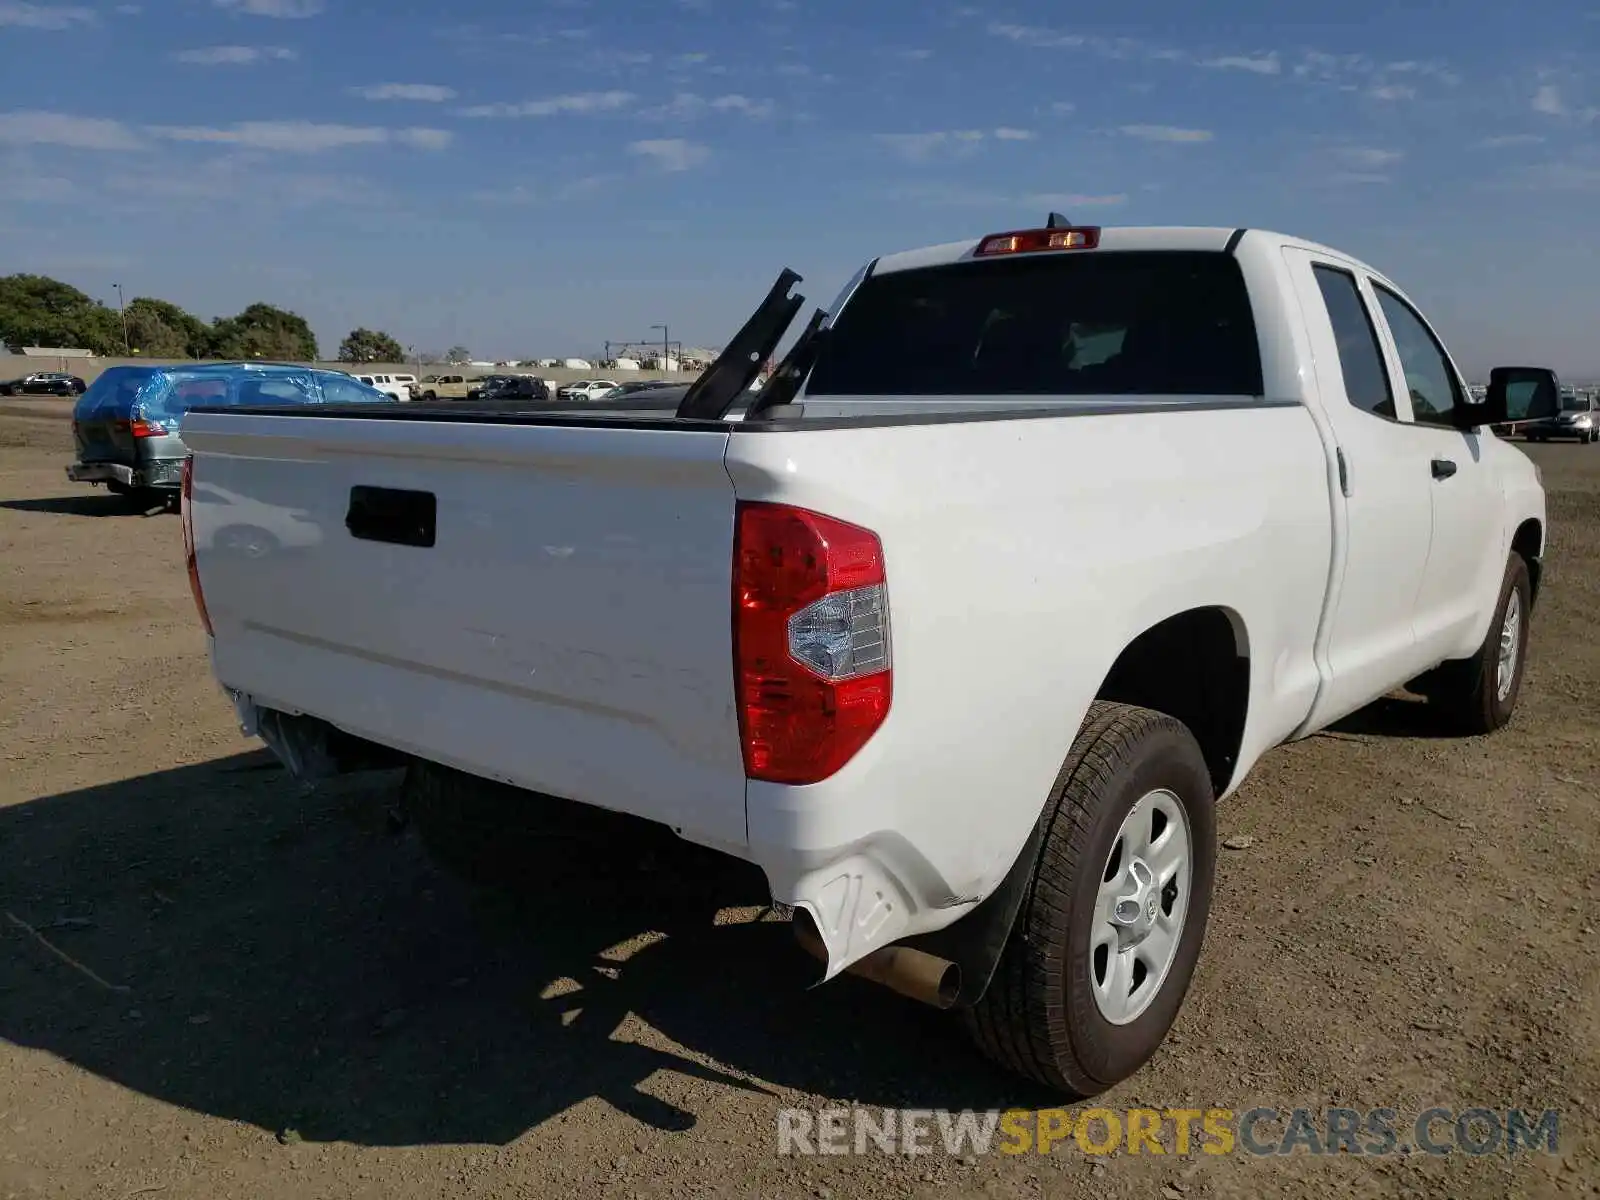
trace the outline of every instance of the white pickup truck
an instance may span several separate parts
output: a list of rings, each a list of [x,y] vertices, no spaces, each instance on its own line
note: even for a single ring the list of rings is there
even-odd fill
[[[1539,471],[1488,426],[1553,412],[1560,383],[1542,368],[1499,368],[1477,404],[1438,338],[1397,286],[1367,265],[1322,246],[1254,229],[1074,227],[1053,213],[1047,226],[879,257],[863,269],[757,393],[748,385],[800,308],[790,271],[699,382],[666,398],[574,404],[195,409],[187,415],[186,546],[215,671],[244,723],[308,778],[383,754],[405,762],[435,821],[473,820],[483,794],[631,814],[758,866],[829,978],[848,968],[931,1004],[962,1009],[980,1047],[1009,1068],[1081,1096],[1123,1080],[1154,1054],[1178,1012],[1202,945],[1216,866],[1216,806],[1270,747],[1308,735],[1407,683],[1462,734],[1488,734],[1516,705],[1547,531]],[[228,517],[215,489],[293,511],[319,535],[276,555],[233,555],[211,534]]]

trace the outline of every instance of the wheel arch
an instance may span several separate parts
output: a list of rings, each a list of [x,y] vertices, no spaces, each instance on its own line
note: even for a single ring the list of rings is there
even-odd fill
[[[1250,638],[1244,619],[1237,610],[1220,604],[1187,609],[1157,622],[1132,639],[1114,661],[1095,697],[1165,712],[1187,725],[1202,748],[1217,794],[1226,791],[1236,771],[1249,710],[1250,688]]]
[[[1225,605],[1207,605],[1180,611],[1155,622],[1127,641],[1087,707],[1090,712],[1095,701],[1113,701],[1162,712],[1182,722],[1194,734],[1204,756],[1216,796],[1224,793],[1236,772],[1249,706],[1250,680],[1250,641],[1247,624],[1237,610]],[[903,944],[950,960],[960,965],[962,981],[957,1007],[971,1007],[986,992],[1016,919],[1044,841],[1045,821],[1037,820],[999,885],[971,912],[943,929],[903,939]],[[1062,755],[1064,759],[1082,729],[1075,727]],[[1175,660],[1184,669],[1172,670]]]

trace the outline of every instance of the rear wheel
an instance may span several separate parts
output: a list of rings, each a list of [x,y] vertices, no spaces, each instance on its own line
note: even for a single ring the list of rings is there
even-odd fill
[[[1127,705],[1095,702],[1069,752],[1042,815],[1046,831],[1033,875],[991,985],[965,1019],[977,1044],[992,1060],[1013,1071],[1075,1096],[1093,1096],[1133,1074],[1154,1054],[1170,1029],[1186,994],[1205,937],[1215,866],[1214,793],[1207,765],[1192,732],[1171,716]]]

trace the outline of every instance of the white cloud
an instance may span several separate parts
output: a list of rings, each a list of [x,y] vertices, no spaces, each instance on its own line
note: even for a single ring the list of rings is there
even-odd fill
[[[643,111],[640,115],[648,119],[665,120],[693,120],[710,113],[733,113],[756,119],[763,119],[772,115],[776,107],[771,100],[756,100],[740,94],[728,94],[709,99],[694,93],[680,92],[668,103]]]
[[[564,114],[583,115],[621,110],[632,104],[637,97],[631,92],[614,90],[602,92],[574,93],[516,103],[499,103],[467,107],[458,111],[459,115],[469,117],[543,117]]]
[[[1055,114],[1060,115],[1069,115],[1076,111],[1076,104],[1072,102],[1062,101],[1055,101],[1050,106],[1050,111]]]
[[[21,145],[54,145],[73,149],[97,151],[120,151],[141,149],[142,143],[138,136],[119,121],[102,118],[89,118],[54,112],[22,110],[0,113],[0,144]]]
[[[912,163],[924,163],[943,157],[964,157],[976,151],[986,136],[982,130],[957,130],[911,133],[877,134],[874,139],[906,161]]]
[[[1541,144],[1546,140],[1543,136],[1534,134],[1512,134],[1488,137],[1476,143],[1477,148],[1484,149],[1493,149],[1506,148],[1524,145],[1532,145]]]
[[[754,100],[739,94],[728,94],[714,98],[709,105],[714,111],[737,113],[754,118],[763,118],[772,115],[774,106],[771,100]]]
[[[0,25],[41,30],[62,30],[93,23],[95,19],[94,11],[86,7],[46,5],[30,3],[20,0],[3,0],[0,4]]]
[[[323,0],[213,0],[214,6],[250,15],[278,19],[304,19],[319,15],[325,8]]]
[[[1410,85],[1389,83],[1372,86],[1366,93],[1371,98],[1382,101],[1401,101],[1413,99],[1417,96],[1416,89]]]
[[[1189,144],[1213,141],[1214,134],[1210,130],[1148,124],[1131,124],[1120,127],[1120,132],[1126,136],[1155,142]]]
[[[670,172],[686,171],[705,163],[710,158],[710,151],[707,146],[682,139],[650,139],[631,142],[627,148],[629,153],[649,159],[663,170]]]
[[[265,61],[290,61],[297,57],[293,50],[283,47],[259,47],[236,45],[219,45],[176,52],[172,57],[175,61],[198,65],[250,65]]]
[[[1039,193],[1023,197],[1023,205],[1062,211],[1070,217],[1072,210],[1084,208],[1118,206],[1126,203],[1129,197],[1124,193],[1106,194],[1054,193]]]
[[[409,127],[393,131],[392,138],[395,142],[417,149],[432,151],[444,150],[453,142],[454,134],[448,130],[424,127]]]
[[[1000,127],[993,130],[993,135],[996,139],[1004,141],[1025,141],[1034,140],[1037,136],[1033,130],[1010,127]]]
[[[353,94],[369,100],[380,101],[400,100],[435,103],[445,102],[457,97],[456,90],[439,85],[421,84],[388,83],[355,87],[348,90]]]
[[[1531,105],[1534,111],[1547,115],[1559,116],[1566,115],[1568,111],[1558,88],[1554,85],[1547,84],[1538,88],[1532,100]]]
[[[517,184],[506,187],[479,190],[470,193],[470,198],[477,202],[490,205],[519,206],[576,200],[600,190],[616,181],[620,177],[612,172],[583,176],[564,180],[553,186],[538,184]]]
[[[1021,195],[952,183],[916,181],[873,190],[881,199],[897,202],[955,207],[985,208],[1001,212],[1014,212],[1018,210],[1057,210],[1066,212],[1070,216],[1073,211],[1094,207],[1112,207],[1125,204],[1129,198],[1125,193],[1093,195],[1074,193],[1036,193]]]
[[[1394,165],[1402,160],[1404,156],[1402,152],[1383,148],[1359,146],[1348,146],[1342,148],[1337,152],[1340,158],[1355,167],[1373,169]]]
[[[382,127],[326,124],[303,121],[257,121],[240,123],[227,127],[181,126],[156,126],[148,129],[152,135],[174,141],[224,144],[259,150],[311,154],[363,145],[399,144],[426,150],[440,150],[451,144],[452,135],[449,131],[423,128],[390,129]]]
[[[1201,65],[1209,68],[1239,70],[1262,75],[1277,75],[1281,73],[1282,65],[1277,52],[1272,52],[1265,55],[1254,56],[1244,55],[1229,55],[1203,60]]]
[[[1084,46],[1088,40],[1084,35],[1064,33],[1044,27],[995,22],[988,25],[988,32],[992,35],[1030,46],[1052,48],[1074,48]]]

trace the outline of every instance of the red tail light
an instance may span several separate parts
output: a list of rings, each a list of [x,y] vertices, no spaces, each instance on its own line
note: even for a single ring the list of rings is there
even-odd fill
[[[796,785],[819,782],[837,772],[862,748],[887,718],[892,694],[892,665],[885,571],[881,543],[873,532],[807,510],[781,505],[741,502],[738,507],[734,555],[734,636],[737,703],[746,775],[752,779]]]
[[[119,432],[128,432],[135,438],[144,438],[160,436],[164,436],[168,431],[167,427],[161,422],[138,419],[132,420],[118,420],[114,422],[114,428]]]
[[[181,476],[180,511],[187,571],[192,594],[203,627],[208,636],[213,636],[214,632],[205,602],[197,565],[192,513],[192,490],[193,458],[192,454],[184,459]]]

